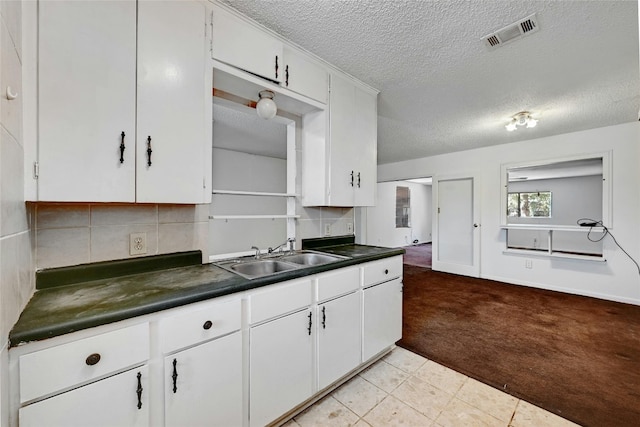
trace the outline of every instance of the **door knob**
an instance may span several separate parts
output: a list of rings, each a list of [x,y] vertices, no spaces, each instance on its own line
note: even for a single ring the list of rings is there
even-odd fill
[[[474,228],[478,228],[479,226],[479,224],[475,223],[473,224]]]

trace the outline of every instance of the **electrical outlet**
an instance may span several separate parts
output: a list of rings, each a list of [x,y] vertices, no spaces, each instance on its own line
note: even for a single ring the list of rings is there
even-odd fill
[[[331,225],[329,224],[325,224],[324,231],[324,235],[327,236],[331,236]]]
[[[354,230],[353,225],[353,223],[349,222],[346,226],[347,230],[347,234],[353,234]]]
[[[532,260],[528,259],[526,259],[525,262],[525,268],[530,269],[532,269]]]
[[[147,242],[146,237],[147,237],[146,233],[143,232],[139,233],[130,233],[130,255],[139,255],[147,253]]]

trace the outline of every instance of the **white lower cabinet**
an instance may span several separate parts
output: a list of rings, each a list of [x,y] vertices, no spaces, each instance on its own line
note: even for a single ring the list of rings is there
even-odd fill
[[[249,418],[251,427],[263,426],[274,420],[312,396],[313,392],[313,337],[314,321],[312,310],[306,309],[250,328],[250,394],[249,398],[250,406]]]
[[[10,404],[9,427],[40,426],[133,426],[164,425],[168,427],[233,426],[255,427],[269,424],[309,400],[390,347],[401,338],[402,318],[402,257],[398,256],[329,271],[106,325],[12,348],[9,353]]]
[[[146,365],[95,382],[24,407],[19,410],[19,426],[24,427],[58,427],[106,427],[121,426],[140,427],[149,425],[148,382],[148,369]]]
[[[399,278],[364,289],[363,294],[363,360],[366,361],[399,340],[402,336],[402,280]]]
[[[358,366],[361,361],[361,314],[360,306],[361,294],[360,291],[329,301],[318,306],[318,320],[317,324],[318,332],[318,388],[322,389],[328,386]]]
[[[179,352],[164,358],[164,390],[165,426],[185,427],[190,426],[241,426],[243,421],[242,404],[242,339],[240,331],[232,334]]]

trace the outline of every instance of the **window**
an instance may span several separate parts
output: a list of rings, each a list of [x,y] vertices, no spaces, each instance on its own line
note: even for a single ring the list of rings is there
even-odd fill
[[[545,191],[541,192],[518,192],[508,193],[507,214],[510,217],[535,218],[551,218],[551,209],[552,193],[549,191]]]
[[[396,189],[396,228],[406,228],[410,227],[410,191],[409,187],[405,187],[397,186]]]

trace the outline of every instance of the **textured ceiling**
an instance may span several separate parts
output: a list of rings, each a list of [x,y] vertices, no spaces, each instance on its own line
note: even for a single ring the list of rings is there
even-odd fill
[[[636,1],[524,1],[312,0],[222,0],[244,14],[381,91],[378,102],[378,163],[385,163],[541,137],[638,120],[640,85],[638,61],[638,14]],[[494,50],[487,49],[480,38],[534,13],[538,16],[539,31]],[[523,110],[531,111],[540,121],[536,128],[507,132],[504,127],[511,115]]]

